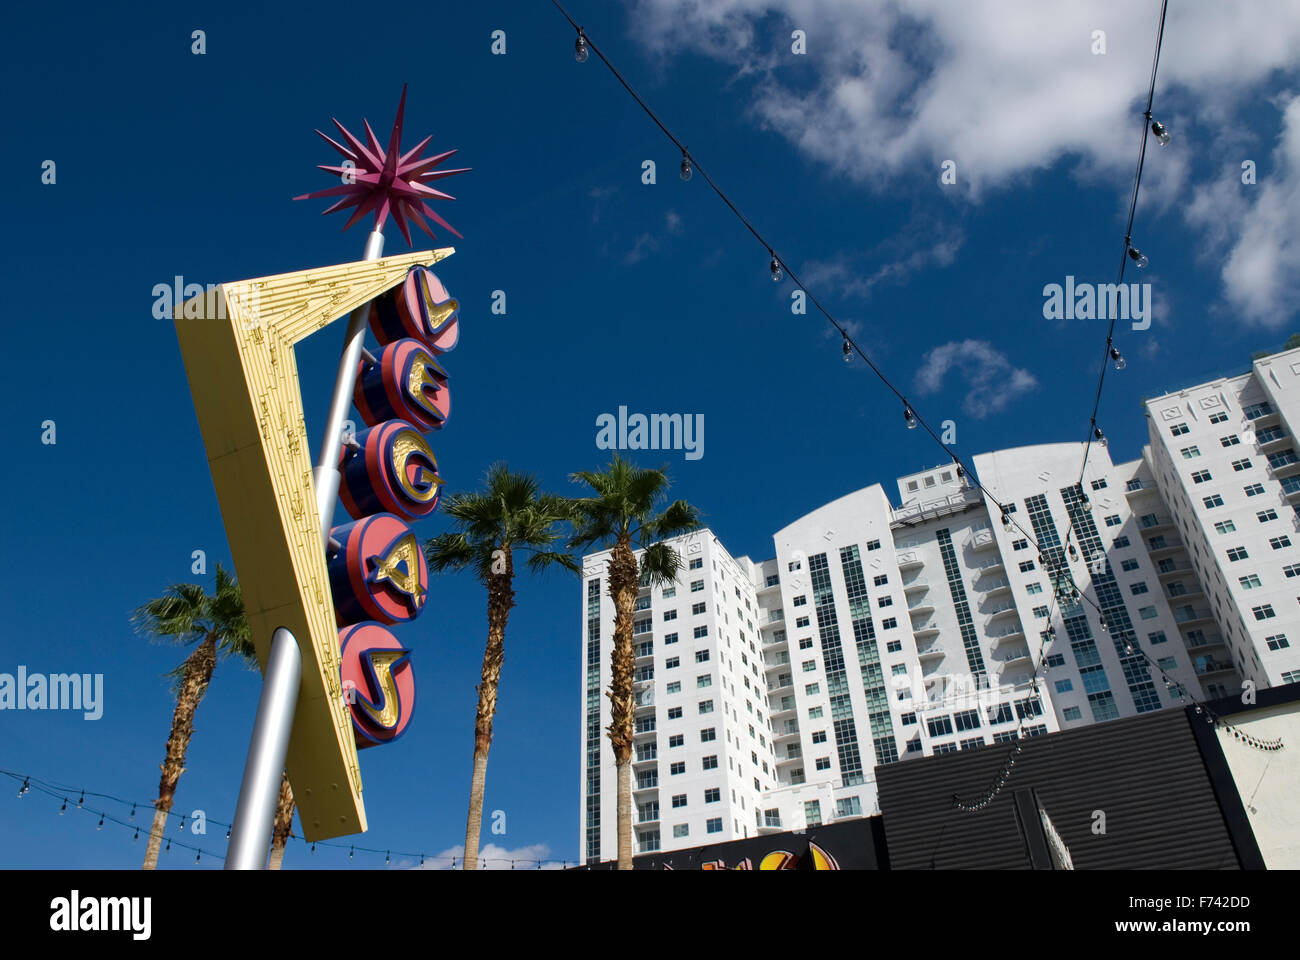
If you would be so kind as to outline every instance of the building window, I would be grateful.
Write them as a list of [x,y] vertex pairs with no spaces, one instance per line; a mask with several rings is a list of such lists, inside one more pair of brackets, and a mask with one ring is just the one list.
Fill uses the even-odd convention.
[[1153,645],[1164,643],[1167,641],[1167,637],[1163,631],[1156,631],[1148,634],[1147,637],[1149,643]]
[[1013,549],[1017,551],[1027,549],[1029,545],[1027,539],[1017,539],[1012,542]]
[[805,672],[810,672],[816,669],[816,660],[808,660],[802,662],[802,670]]
[[1049,609],[1045,606],[1037,606],[1033,608],[1033,615],[1038,618],[1048,618],[1049,614]]
[[927,721],[927,726],[931,737],[937,737],[953,733],[952,719],[948,716],[933,718]]
[[1215,494],[1203,498],[1203,504],[1208,509],[1212,509],[1218,507],[1223,506],[1224,502],[1221,495]]
[[1216,522],[1214,526],[1217,533],[1222,534],[1233,532],[1236,530],[1234,521],[1229,520]]
[[705,791],[704,797],[705,803],[715,803],[720,802],[720,788],[710,788]]
[[1283,535],[1276,537],[1270,538],[1269,543],[1272,549],[1276,550],[1291,546],[1291,542],[1288,536]]
[[898,640],[891,640],[887,642],[887,652],[892,653],[897,653],[902,651],[902,642]]
[[1251,497],[1263,494],[1265,492],[1262,483],[1254,483],[1243,488],[1246,496]]
[[823,730],[821,731],[814,731],[811,739],[814,744],[823,743],[827,742],[827,732]]
[[817,758],[815,762],[815,768],[819,771],[830,769],[831,765],[831,761],[827,758],[823,757],[824,758]]
[[673,762],[670,766],[670,775],[680,775],[685,773],[686,765],[684,761],[677,762]]
[[1122,524],[1122,518],[1118,515],[1112,515],[1105,517],[1105,524],[1108,526],[1118,526]]
[[911,725],[915,725],[917,721],[915,712],[908,712],[900,715],[900,721],[903,726]]
[[1139,608],[1139,615],[1141,619],[1146,620],[1153,619],[1158,616],[1157,609],[1153,606]]
[[692,581],[690,585],[691,592],[702,592],[704,589],[704,582],[701,578],[701,580]]
[[888,584],[888,575],[879,575],[874,578],[874,586],[882,586]]
[[1140,595],[1149,592],[1149,588],[1145,582],[1138,581],[1130,585],[1130,588],[1132,595]]
[[1041,583],[1031,583],[1026,586],[1026,593],[1030,595],[1036,595],[1042,593],[1043,588]]
[[670,695],[680,693],[681,689],[681,685],[680,681],[668,682],[666,689],[666,693]]
[[1260,523],[1269,522],[1278,519],[1278,515],[1275,509],[1270,508],[1257,512],[1257,518]]
[[1176,669],[1177,665],[1176,657],[1166,657],[1158,659],[1158,664],[1161,669],[1166,671]]
[[1267,646],[1270,651],[1276,651],[1290,646],[1285,634],[1277,634],[1279,635],[1266,636],[1265,641]]
[[1093,480],[1091,484],[1091,489],[1094,490],[1105,489],[1108,485],[1106,479],[1101,479]]
[[1213,414],[1209,417],[1209,423],[1216,424],[1228,421],[1229,417],[1225,412],[1220,411]]
[[1268,415],[1273,412],[1271,405],[1267,402],[1260,402],[1243,408],[1243,415],[1250,420],[1254,420]]
[[664,645],[678,643],[678,633],[671,633],[665,634],[663,638]]
[[698,702],[698,710],[699,714],[705,714],[712,713],[714,709],[714,705],[712,700]]
[[677,619],[677,609],[671,609],[669,610],[665,610],[663,614],[663,621],[669,621]]
[[1035,564],[1033,560],[1030,560],[1019,563],[1019,568],[1021,572],[1029,572],[1035,570]]
[[702,559],[696,558],[689,561],[688,568],[690,570],[702,569]]
[[711,674],[706,674],[697,676],[697,689],[709,687],[711,686]]
[[805,616],[797,618],[796,623],[796,628],[807,628],[809,625],[809,617]]
[[1200,470],[1192,473],[1191,478],[1194,483],[1198,484],[1209,481],[1213,478],[1208,470]]
[[867,541],[866,546],[867,551],[880,550],[881,544],[879,539]]
[[1058,694],[1072,691],[1072,682],[1069,678],[1055,681],[1055,689]]
[[793,598],[793,606],[801,606],[806,605],[807,601],[806,595],[801,595]]
[[954,716],[956,731],[964,731],[976,729],[980,728],[979,710],[969,710],[956,713]]
[[1188,427],[1185,423],[1173,424],[1170,429],[1173,436],[1179,436],[1187,434],[1190,432]]
[[897,627],[897,619],[892,617],[883,619],[880,626],[885,630]]
[[705,756],[702,760],[702,769],[706,770],[718,769],[718,759],[716,755],[711,755],[709,756]]
[[1225,448],[1240,444],[1240,439],[1236,434],[1220,437],[1220,444]]
[[1252,462],[1247,458],[1243,458],[1238,460],[1233,461],[1231,465],[1234,471],[1239,472],[1252,468]]
[[1081,719],[1081,711],[1079,707],[1072,706],[1064,708],[1063,716],[1066,721],[1077,721]]
[[679,734],[670,736],[669,745],[670,748],[680,747],[684,745],[684,735]]
[[1238,547],[1230,548],[1227,552],[1228,559],[1232,562],[1236,562],[1240,560],[1248,558],[1248,553],[1243,545]]
[[1126,536],[1119,536],[1113,542],[1113,548],[1119,549],[1130,546],[1130,539]]
[[1292,578],[1300,576],[1300,564],[1290,564],[1283,568],[1284,575],[1288,578]]
[[1128,572],[1134,571],[1139,569],[1139,562],[1134,559],[1126,559],[1122,561],[1121,566],[1122,570]]
[[1252,612],[1257,622],[1276,617],[1276,614],[1271,604],[1264,604],[1264,605],[1253,607]]
[[665,669],[672,669],[679,666],[680,660],[678,657],[673,657],[665,659]]
[[1240,577],[1239,582],[1243,589],[1253,589],[1261,587],[1262,583],[1260,578],[1256,573],[1251,575]]
[[819,694],[820,690],[819,682],[805,685],[805,692],[807,696],[811,696]]
[[721,818],[711,818],[706,821],[706,832],[710,834],[722,832],[723,828]]
[[1185,460],[1201,456],[1198,446],[1193,445],[1180,450],[1181,455]]
[[861,807],[861,802],[858,796],[839,798],[836,802],[837,806],[836,813],[837,818],[860,816],[862,812]]
[[801,638],[799,641],[799,650],[811,649],[813,645],[811,638]]
[[680,707],[673,707],[668,710],[668,719],[671,720],[681,718],[683,714],[683,708],[679,706]]
[[890,596],[882,596],[878,598],[878,607],[885,607],[893,605],[893,598]]
[[[708,624],[694,627],[693,636],[696,639],[700,639],[706,637],[708,634]],[[697,661],[701,660],[700,659],[697,653]],[[707,655],[703,658],[707,660]]]
[[1046,663],[1049,668],[1058,668],[1064,666],[1064,656],[1060,654],[1051,654],[1046,659]]
[[808,715],[810,719],[820,719],[823,715],[823,708],[820,706],[809,708]]

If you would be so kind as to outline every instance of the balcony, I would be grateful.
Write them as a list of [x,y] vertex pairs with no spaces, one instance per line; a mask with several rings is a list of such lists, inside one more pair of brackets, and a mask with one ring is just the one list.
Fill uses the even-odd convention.
[[1194,630],[1183,636],[1184,645],[1189,652],[1200,652],[1224,644],[1222,637],[1217,634],[1206,635],[1202,631]]
[[799,738],[800,732],[797,725],[793,729],[788,726],[783,732],[776,733],[773,739],[777,742],[794,738]]
[[982,495],[977,489],[966,489],[954,494],[922,502],[907,504],[892,512],[891,527],[912,525],[936,517],[963,512],[975,504],[982,502]]
[[1139,520],[1139,526],[1144,531],[1155,531],[1174,526],[1174,522],[1171,517],[1152,514],[1143,516]]
[[897,553],[896,560],[900,571],[905,570],[917,569],[923,566],[923,561],[919,553],[915,551]]
[[1169,560],[1157,565],[1157,576],[1162,579],[1170,575],[1170,577],[1188,573],[1194,573],[1194,569],[1191,564]]
[[[654,742],[649,744],[638,744],[634,761],[634,764],[640,764],[653,762],[657,762],[657,746]],[[647,746],[651,749],[642,749]]]
[[987,528],[976,531],[969,536],[965,542],[965,546],[974,551],[978,551],[996,547],[996,539],[991,529]]
[[947,655],[944,646],[938,643],[932,643],[927,646],[917,648],[918,659],[924,660],[928,658],[942,658]]
[[932,637],[938,635],[940,631],[936,622],[932,619],[919,624],[913,623],[912,628],[912,632],[915,638]]
[[1285,457],[1280,453],[1276,453],[1269,456],[1268,461],[1271,472],[1278,479],[1295,476],[1300,473],[1300,458],[1296,458],[1293,452],[1289,458]]
[[787,635],[784,629],[771,631],[770,635],[765,635],[762,642],[765,647],[783,644],[786,642]]
[[[1168,584],[1166,592],[1170,601],[1178,600],[1183,598],[1202,597],[1204,596],[1203,590],[1197,580],[1193,580],[1189,583],[1184,583],[1180,582]],[[1180,592],[1174,592],[1174,588],[1179,588]]]
[[1177,537],[1172,538],[1162,535],[1158,538],[1158,543],[1153,544],[1149,539],[1147,543],[1148,552],[1153,557],[1167,554],[1173,551],[1184,550],[1185,546],[1181,539]]
[[1256,431],[1256,447],[1259,452],[1265,454],[1280,451],[1292,437],[1279,427]]
[[769,624],[784,623],[784,614],[783,609],[775,609],[777,610],[770,611],[766,622]]
[[923,578],[918,577],[909,582],[903,583],[904,594],[919,593],[928,590],[930,586],[929,581]]
[[1009,614],[1016,614],[1016,607],[1014,603],[1006,603],[991,608],[985,612],[986,616],[986,622],[991,622],[996,618]]
[[912,614],[927,613],[932,612],[936,609],[934,603],[928,599],[923,597],[909,603],[907,609]]
[[634,694],[635,708],[638,710],[644,708],[653,707],[655,702],[653,685],[645,689]]
[[1001,665],[1002,670],[1013,664],[1022,664],[1032,662],[1032,656],[1027,647],[1020,646],[1009,649],[1005,652],[1000,651],[991,654],[989,658]]
[[1003,571],[1006,568],[999,554],[984,562],[970,565],[969,569],[977,573],[990,573]]
[[1231,662],[1221,661],[1217,661],[1209,658],[1205,658],[1197,661],[1194,665],[1195,673],[1199,676],[1205,676],[1213,674],[1228,672],[1235,672],[1235,667]]
[[1187,624],[1201,622],[1213,622],[1214,618],[1212,612],[1207,608],[1198,608],[1190,607],[1181,607],[1174,610],[1174,617],[1175,621],[1181,624]]
[[634,792],[642,792],[650,790],[657,790],[658,786],[658,780],[657,771],[652,771],[647,773],[640,773],[636,774],[634,786]]
[[1011,642],[1024,639],[1024,630],[1017,621],[1014,625],[997,632],[986,630],[985,634],[990,640],[994,648],[1001,648],[1002,645],[1011,643]]
[[976,590],[984,594],[989,597],[997,596],[1005,593],[1009,594],[1011,590],[1011,584],[1006,579],[1000,578],[993,578],[983,577],[974,584]]

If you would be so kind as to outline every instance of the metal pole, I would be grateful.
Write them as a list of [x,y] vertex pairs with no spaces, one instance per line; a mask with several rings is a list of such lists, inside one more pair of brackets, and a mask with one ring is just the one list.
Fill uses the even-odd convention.
[[253,732],[224,866],[228,870],[236,869],[249,870],[265,869],[273,824],[301,679],[302,659],[296,639],[290,631],[282,627],[274,632]]
[[[341,478],[337,468],[340,449],[343,438],[343,424],[351,405],[356,379],[357,368],[362,356],[369,305],[365,304],[353,311],[349,319],[343,352],[340,361],[333,395],[322,439],[314,480],[323,544],[327,545]],[[379,259],[382,254],[384,237],[377,229],[368,236],[363,258],[367,261]]]
[[[302,656],[295,637],[286,629],[278,627],[273,636],[243,780],[225,863],[226,869],[265,869],[273,824],[301,680]],[[351,313],[314,479],[323,547],[327,547],[340,481],[337,463],[343,436],[343,424],[350,407],[364,341],[369,305],[363,305]],[[362,260],[377,260],[382,254],[384,236],[378,229],[369,233]]]

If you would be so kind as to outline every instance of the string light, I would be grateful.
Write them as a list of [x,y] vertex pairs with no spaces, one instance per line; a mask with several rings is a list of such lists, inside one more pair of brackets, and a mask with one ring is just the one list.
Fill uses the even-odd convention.
[[97,825],[97,830],[102,830],[104,823],[104,816],[101,814],[99,821]]
[[1108,441],[1103,432],[1099,427],[1094,427],[1094,439],[1104,447],[1108,447]]
[[780,282],[783,278],[783,270],[780,263],[774,254],[769,249],[769,253],[771,257],[769,267],[771,278],[773,282]]
[[62,816],[65,814],[67,806],[67,799],[64,797],[62,805],[59,812],[59,815]]
[[1006,508],[1002,506],[1001,511],[1001,519],[1002,525],[1006,531],[1010,532],[1012,529],[1012,523],[1010,515]]
[[1149,258],[1138,249],[1130,244],[1128,248],[1128,256],[1138,268],[1146,268],[1149,264]]
[[30,790],[30,784],[28,779],[24,779],[23,785],[21,786],[17,796],[20,800]]
[[1109,356],[1113,362],[1116,371],[1121,371],[1127,366],[1126,361],[1117,347],[1112,346],[1109,350]]
[[690,158],[685,149],[682,150],[682,158],[680,166],[680,176],[683,181],[689,181],[692,176],[692,166]]
[[852,347],[846,335],[842,343],[842,349],[843,359],[845,363],[851,362],[853,354]]
[[1151,125],[1151,131],[1156,137],[1161,146],[1167,146],[1171,138],[1166,127],[1157,120],[1152,120]]
[[918,422],[916,417],[909,404],[904,401],[904,417],[907,428],[910,430],[916,429]]
[[587,39],[580,27],[575,41],[574,52],[574,58],[579,63],[583,63],[587,61],[589,55]]

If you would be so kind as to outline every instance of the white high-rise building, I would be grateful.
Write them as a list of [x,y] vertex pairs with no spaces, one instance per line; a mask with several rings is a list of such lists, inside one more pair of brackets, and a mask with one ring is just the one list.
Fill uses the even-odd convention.
[[[1082,443],[1045,444],[977,455],[971,463],[991,502],[950,464],[899,478],[897,508],[878,483],[822,506],[774,533],[775,558],[758,563],[732,557],[708,529],[673,541],[685,561],[676,584],[640,590],[635,631],[638,670],[634,783],[636,852],[679,849],[878,812],[873,768],[915,756],[977,748],[1011,739],[1022,723],[1030,736],[1239,692],[1243,679],[1261,687],[1300,681],[1300,598],[1300,525],[1300,461],[1290,439],[1300,419],[1300,349],[1258,360],[1250,374],[1195,387],[1147,402],[1151,441],[1139,460],[1114,465],[1104,444],[1092,444],[1084,473]],[[614,764],[606,733],[613,620],[604,552],[584,558],[585,642],[582,851],[589,863],[616,855]],[[1071,576],[1052,578],[1053,564],[1067,565]]]
[[1189,632],[1198,671],[1208,678],[1230,677],[1220,683],[1230,690],[1239,689],[1238,676],[1264,687],[1300,681],[1300,461],[1293,438],[1300,423],[1300,350],[1291,350],[1256,360],[1248,374],[1198,385],[1146,401],[1150,442],[1145,451],[1169,524],[1164,542],[1180,542],[1204,593],[1198,598],[1196,630]]

